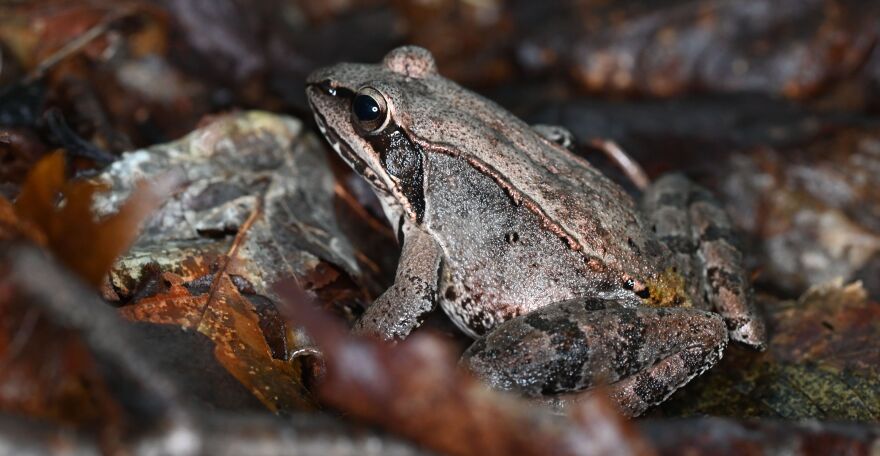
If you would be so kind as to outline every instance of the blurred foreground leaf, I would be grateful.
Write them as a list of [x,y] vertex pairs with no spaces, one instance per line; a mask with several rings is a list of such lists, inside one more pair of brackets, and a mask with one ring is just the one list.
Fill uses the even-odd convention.
[[586,399],[564,416],[555,414],[548,408],[511,394],[492,390],[458,367],[454,348],[449,341],[427,331],[418,332],[396,345],[350,334],[341,323],[322,311],[293,280],[280,283],[276,291],[285,302],[282,311],[292,322],[305,328],[323,352],[327,372],[317,383],[316,392],[322,402],[360,421],[380,428],[442,454],[459,455],[584,455],[619,454],[637,455],[654,454],[649,445],[636,431],[632,423],[622,417],[607,398],[598,393]]

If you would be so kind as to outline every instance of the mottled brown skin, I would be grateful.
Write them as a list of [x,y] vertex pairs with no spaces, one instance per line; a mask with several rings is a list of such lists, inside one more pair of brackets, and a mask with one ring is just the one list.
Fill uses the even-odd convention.
[[307,93],[319,127],[337,152],[372,185],[403,246],[395,284],[367,310],[355,329],[387,338],[404,338],[438,302],[462,331],[477,339],[462,358],[463,365],[494,386],[536,396],[553,394],[560,403],[577,402],[577,394],[599,384],[608,384],[623,412],[638,415],[717,362],[729,338],[760,348],[765,340],[763,325],[752,306],[748,285],[726,215],[706,192],[680,176],[666,176],[649,187],[640,206],[616,184],[560,145],[568,139],[565,131],[543,126],[535,130],[497,105],[439,76],[430,53],[415,46],[394,49],[379,65],[341,64],[315,72],[309,77]]

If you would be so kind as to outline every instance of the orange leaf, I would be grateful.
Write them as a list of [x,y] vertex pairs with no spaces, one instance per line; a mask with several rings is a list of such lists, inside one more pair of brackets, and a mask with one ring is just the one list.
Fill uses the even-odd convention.
[[216,274],[211,292],[193,296],[184,286],[181,277],[166,272],[162,277],[171,284],[166,292],[143,299],[137,303],[119,309],[123,317],[136,321],[145,321],[162,324],[175,324],[185,328],[197,330],[211,339],[215,345],[214,353],[218,362],[268,408],[273,411],[310,409],[314,407],[311,397],[302,385],[301,364],[272,358],[271,350],[260,328],[259,318],[250,302],[239,293],[227,274]]
[[26,239],[36,244],[45,246],[46,241],[42,232],[33,224],[21,219],[16,212],[13,204],[4,198],[0,196],[0,240],[6,241]]
[[116,258],[127,249],[136,238],[141,224],[165,199],[170,193],[173,183],[169,180],[160,180],[152,184],[140,183],[117,213],[99,220],[95,219],[92,209],[93,195],[102,190],[102,186],[90,181],[65,181],[65,162],[62,152],[55,152],[39,162],[29,174],[15,203],[15,211],[21,219],[31,223],[45,235],[47,248],[63,263],[89,283],[96,287],[100,285]]

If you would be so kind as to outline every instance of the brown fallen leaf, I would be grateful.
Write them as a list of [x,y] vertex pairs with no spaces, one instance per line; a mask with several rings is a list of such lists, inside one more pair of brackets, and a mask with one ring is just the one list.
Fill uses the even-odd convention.
[[149,221],[142,236],[114,267],[105,295],[118,298],[123,315],[137,321],[176,325],[196,330],[213,341],[217,361],[269,409],[276,411],[312,408],[312,401],[302,384],[302,359],[286,360],[311,352],[307,340],[288,328],[277,314],[269,284],[284,276],[296,276],[327,298],[327,305],[354,303],[364,298],[364,284],[373,284],[374,271],[362,269],[355,249],[342,231],[334,209],[334,178],[314,135],[305,135],[297,120],[260,112],[242,112],[212,118],[204,126],[179,140],[128,153],[98,176],[113,189],[101,197],[101,213],[113,214],[130,191],[133,176],[154,176],[176,169],[189,178],[179,191]]
[[761,354],[730,346],[722,362],[707,374],[678,392],[657,411],[656,415],[675,416],[699,416],[707,414],[737,417],[755,417],[857,421],[876,423],[880,418],[880,303],[869,300],[860,283],[845,285],[838,281],[811,288],[797,301],[766,302],[764,306],[770,335],[768,350]]
[[286,305],[282,310],[292,323],[302,325],[324,353],[327,374],[317,383],[316,391],[322,402],[354,418],[379,427],[443,454],[460,455],[517,455],[651,454],[652,450],[628,422],[619,415],[609,401],[599,394],[587,400],[569,416],[553,415],[550,410],[512,395],[491,390],[456,366],[454,351],[450,344],[426,332],[418,332],[396,347],[370,338],[351,336],[339,322],[317,308],[293,280],[281,283],[276,289]]
[[250,216],[242,224],[228,252],[222,259],[205,293],[195,296],[183,285],[182,281],[169,274],[165,274],[171,286],[166,292],[145,298],[134,304],[120,309],[121,314],[133,320],[179,325],[185,328],[192,328],[209,337],[215,344],[215,356],[218,362],[269,409],[274,412],[313,408],[312,399],[302,384],[302,360],[275,359],[263,330],[262,321],[251,302],[241,294],[228,273],[228,268],[237,259],[236,255],[254,222],[262,216],[262,204],[257,204]]
[[169,282],[168,290],[119,309],[121,315],[129,320],[165,324],[171,324],[198,331],[211,339],[215,343],[214,353],[218,362],[269,409],[274,412],[314,408],[314,403],[302,384],[302,363],[273,358],[272,352],[260,327],[260,319],[250,301],[243,297],[226,273],[216,274],[210,292],[194,295],[188,290],[181,279],[173,274],[166,273],[163,278]]
[[95,220],[92,209],[93,198],[103,187],[93,182],[83,180],[67,181],[65,177],[65,162],[62,152],[55,152],[37,163],[28,176],[14,205],[14,219],[7,206],[3,213],[4,224],[16,224],[26,235],[42,244],[64,264],[94,287],[100,286],[115,259],[136,239],[139,227],[143,220],[157,208],[171,192],[174,185],[174,178],[157,179],[152,183],[141,182],[136,189],[115,214]]

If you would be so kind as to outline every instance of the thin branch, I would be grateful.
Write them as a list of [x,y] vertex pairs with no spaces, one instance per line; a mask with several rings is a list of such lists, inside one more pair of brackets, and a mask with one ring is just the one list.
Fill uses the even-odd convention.
[[596,139],[590,140],[590,145],[602,151],[614,164],[620,168],[639,190],[644,191],[650,184],[650,180],[640,165],[627,154],[616,142],[610,140]]
[[25,78],[26,83],[39,79],[50,69],[66,58],[77,53],[94,40],[106,33],[114,22],[133,13],[132,9],[128,8],[122,11],[112,13],[90,28],[80,35],[76,37],[56,51],[44,59],[32,70],[28,74]]

